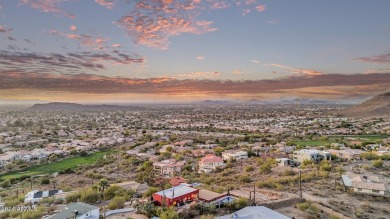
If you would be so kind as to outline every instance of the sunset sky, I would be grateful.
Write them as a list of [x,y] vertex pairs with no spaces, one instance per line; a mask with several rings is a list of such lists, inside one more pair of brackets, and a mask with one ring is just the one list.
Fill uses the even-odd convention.
[[364,98],[390,91],[390,0],[384,0],[321,0],[301,0],[297,1],[279,0],[0,0],[0,101],[20,101],[115,102],[160,102],[206,100],[233,100],[301,98],[344,100]]

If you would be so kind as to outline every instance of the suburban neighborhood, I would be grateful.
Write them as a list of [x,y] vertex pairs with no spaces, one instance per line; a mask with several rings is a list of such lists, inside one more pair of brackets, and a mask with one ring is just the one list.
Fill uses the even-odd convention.
[[304,106],[297,112],[286,106],[278,108],[262,108],[246,106],[228,108],[224,106],[224,114],[219,114],[219,106],[174,106],[157,109],[142,107],[136,110],[123,110],[74,112],[60,111],[2,111],[0,139],[1,147],[1,171],[2,205],[6,207],[31,206],[35,211],[21,212],[4,211],[2,218],[13,217],[20,214],[25,218],[62,218],[66,217],[89,218],[237,218],[245,217],[270,218],[373,218],[372,214],[364,210],[366,205],[376,208],[375,214],[385,218],[389,213],[385,204],[389,197],[390,121],[380,118],[356,119],[324,114],[314,106]]

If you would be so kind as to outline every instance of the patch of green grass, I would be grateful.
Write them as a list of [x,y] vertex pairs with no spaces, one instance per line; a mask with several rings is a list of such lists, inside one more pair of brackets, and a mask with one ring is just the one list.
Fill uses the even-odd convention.
[[322,146],[328,143],[328,141],[316,140],[304,140],[302,141],[294,141],[292,142],[296,145],[307,146]]
[[329,136],[329,138],[338,137],[342,137],[346,138],[350,137],[355,138],[366,139],[371,141],[375,141],[377,140],[382,141],[384,139],[389,137],[390,136],[382,135],[336,135],[334,136]]
[[57,162],[45,164],[29,167],[20,171],[12,171],[5,174],[0,175],[0,180],[12,179],[16,179],[25,176],[31,176],[43,174],[49,174],[57,172],[64,170],[68,168],[72,169],[82,165],[95,163],[98,159],[103,157],[106,154],[110,153],[110,151],[103,152],[98,152],[90,154],[85,157],[76,157],[68,158],[61,160]]

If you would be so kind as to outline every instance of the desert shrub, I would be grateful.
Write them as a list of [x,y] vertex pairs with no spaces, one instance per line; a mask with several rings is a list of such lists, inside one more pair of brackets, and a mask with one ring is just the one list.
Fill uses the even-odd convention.
[[160,219],[178,219],[180,218],[178,214],[175,209],[171,207],[172,208],[163,209],[159,209],[157,214],[159,215]]
[[249,176],[246,174],[245,174],[240,177],[240,181],[244,183],[248,183],[252,181],[251,180],[250,176]]
[[100,200],[100,196],[98,192],[98,191],[95,190],[91,188],[88,189],[88,190],[82,193],[81,192],[80,200],[84,202],[92,204],[95,203]]
[[118,186],[111,186],[104,191],[104,196],[105,200],[109,200],[113,198],[118,195],[124,195],[126,192],[126,190]]
[[284,176],[294,176],[295,174],[295,172],[294,171],[290,169],[286,169],[283,173]]
[[236,199],[233,203],[229,203],[228,206],[228,208],[235,211],[243,208],[247,206],[248,206],[248,202],[247,199],[243,198],[238,198],[240,199]]
[[299,203],[295,206],[302,211],[306,211],[309,210],[313,212],[318,212],[318,208],[311,203],[312,202],[302,202],[304,203]]
[[302,203],[298,203],[296,206],[297,208],[303,211],[308,210],[310,208],[310,204],[308,202],[304,202]]
[[246,172],[250,172],[254,171],[254,168],[251,166],[246,166],[245,171]]
[[112,210],[116,209],[120,209],[124,207],[125,199],[125,198],[120,196],[116,196],[109,202],[108,207],[108,208]]
[[304,161],[303,159],[302,166],[308,166],[313,164],[313,161],[311,160],[305,159]]
[[74,173],[74,170],[73,170],[69,168],[67,168],[67,169],[59,171],[58,173],[61,174],[67,174]]
[[84,151],[82,151],[78,154],[82,157],[84,157],[88,156],[88,152]]
[[376,168],[380,168],[383,167],[383,161],[381,159],[377,159],[379,160],[376,160],[372,162],[372,166]]
[[149,188],[143,195],[143,197],[148,197],[155,193],[159,191],[156,187],[149,187]]
[[270,164],[269,163],[265,163],[261,165],[260,168],[259,172],[261,173],[265,173],[265,174],[273,172],[272,171],[272,169]]
[[330,172],[332,168],[332,166],[327,162],[325,162],[320,165],[320,170],[326,172]]
[[8,178],[7,180],[4,180],[4,181],[0,183],[0,186],[3,188],[7,188],[11,186],[11,182]]
[[80,192],[73,192],[71,193],[70,193],[66,196],[65,201],[66,199],[66,203],[77,202],[81,195]]
[[42,185],[46,184],[50,184],[50,179],[46,177],[41,179],[41,183]]

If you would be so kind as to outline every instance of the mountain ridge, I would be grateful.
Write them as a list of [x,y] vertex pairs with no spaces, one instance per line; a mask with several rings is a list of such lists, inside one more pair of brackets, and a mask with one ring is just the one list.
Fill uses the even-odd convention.
[[339,114],[346,116],[359,117],[390,117],[390,92],[385,92],[387,93],[380,94],[369,99],[359,104],[340,110]]
[[35,104],[27,109],[29,110],[36,111],[82,111],[103,110],[115,110],[128,109],[133,108],[129,106],[109,105],[104,104],[100,105],[86,105],[74,103],[62,102],[49,102],[51,103]]

